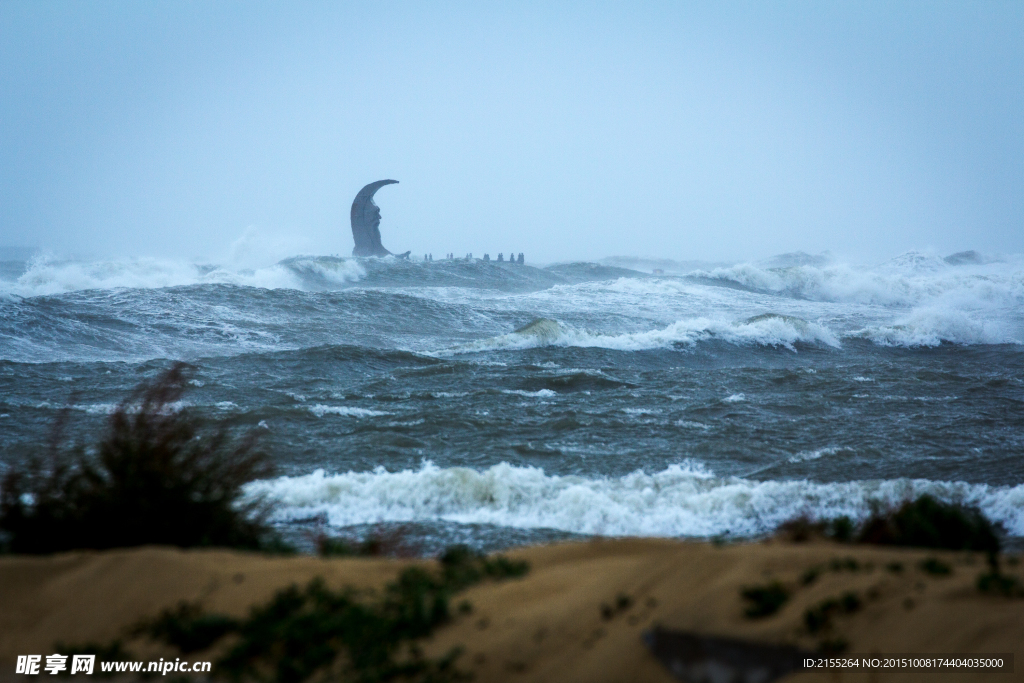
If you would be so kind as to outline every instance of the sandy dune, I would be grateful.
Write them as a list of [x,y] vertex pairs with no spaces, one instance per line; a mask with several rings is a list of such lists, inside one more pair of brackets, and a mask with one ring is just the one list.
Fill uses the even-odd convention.
[[[458,644],[466,649],[459,663],[482,681],[674,681],[643,643],[640,635],[654,626],[816,649],[823,637],[843,638],[854,653],[1016,653],[1015,673],[801,672],[785,681],[1024,681],[1024,601],[979,594],[974,584],[985,568],[983,557],[973,554],[841,545],[829,543],[793,544],[778,541],[720,546],[664,540],[624,539],[523,548],[507,553],[532,563],[527,578],[477,585],[464,593],[474,610],[438,632],[425,649],[437,655]],[[0,680],[29,680],[12,674],[18,654],[51,654],[55,642],[110,641],[126,626],[182,600],[202,600],[209,610],[240,615],[284,586],[322,576],[332,586],[377,587],[395,576],[410,560],[282,558],[218,550],[185,551],[163,548],[68,553],[49,557],[0,557]],[[793,595],[776,615],[754,621],[745,617],[740,588],[779,580]],[[864,606],[853,613],[833,617],[831,631],[813,636],[807,633],[802,616],[809,607],[854,590]],[[953,567],[950,576],[935,576],[920,569],[920,561],[934,556]],[[804,587],[800,578],[814,566],[822,569],[816,580]],[[1024,580],[1020,564],[1006,569]]]

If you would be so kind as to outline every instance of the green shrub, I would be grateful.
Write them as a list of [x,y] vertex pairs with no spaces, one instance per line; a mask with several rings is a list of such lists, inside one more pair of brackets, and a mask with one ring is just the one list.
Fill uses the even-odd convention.
[[947,576],[952,573],[952,569],[950,565],[935,558],[927,558],[919,564],[920,569],[926,573],[935,576]]
[[815,566],[806,570],[801,576],[800,582],[802,586],[808,586],[815,582],[822,572],[822,568],[819,566]]
[[804,621],[807,631],[812,634],[831,628],[833,617],[840,614],[850,614],[859,610],[863,606],[859,597],[855,592],[851,591],[843,594],[840,598],[827,598],[804,612]]
[[182,546],[218,546],[257,549],[273,540],[265,521],[269,508],[260,500],[244,500],[242,486],[248,482],[272,475],[273,469],[267,457],[257,449],[253,433],[235,441],[225,429],[205,431],[199,419],[188,411],[174,409],[185,391],[191,366],[179,362],[151,383],[144,383],[111,414],[105,433],[92,454],[84,448],[61,448],[59,436],[60,420],[47,453],[34,456],[26,467],[9,470],[0,482],[0,527],[12,552],[47,553],[79,548],[99,549],[154,544]]
[[979,575],[977,583],[978,590],[984,593],[1004,596],[1014,598],[1024,598],[1024,586],[1019,579],[1013,576],[1008,576],[1001,573],[997,570],[992,571]]
[[[378,595],[349,587],[333,592],[318,578],[302,588],[294,586],[279,591],[267,604],[253,608],[245,620],[205,613],[199,605],[182,604],[132,628],[131,635],[142,635],[172,646],[183,654],[223,645],[224,653],[213,665],[213,675],[231,680],[271,680],[284,683],[338,679],[365,683],[402,680],[437,683],[467,679],[454,665],[460,651],[456,649],[437,659],[425,658],[415,642],[430,635],[436,627],[451,620],[450,599],[456,592],[487,578],[497,579],[525,575],[529,566],[500,557],[488,558],[457,545],[441,556],[439,572],[418,566],[407,568]],[[460,613],[470,613],[471,605],[463,600],[456,610]]]
[[815,521],[805,514],[801,516],[788,520],[777,527],[776,533],[787,540],[798,543],[808,541],[814,538],[829,538],[841,542],[851,541],[855,527],[853,521],[847,516],[842,516],[836,519]]
[[145,635],[173,646],[185,655],[204,650],[226,634],[238,628],[238,621],[225,616],[204,614],[200,607],[183,601],[174,609],[165,610],[155,619],[141,622],[131,630],[131,634],[136,636]]
[[360,552],[361,548],[344,540],[321,535],[317,538],[315,543],[318,555],[322,557],[348,557],[361,555],[366,553]]
[[325,557],[366,556],[380,556],[409,558],[421,556],[421,549],[414,543],[410,542],[410,529],[408,525],[388,526],[379,523],[362,541],[356,542],[330,537],[322,533],[315,538],[314,543],[319,555]]
[[896,510],[875,514],[863,526],[856,540],[862,543],[980,551],[992,554],[999,553],[1000,541],[997,526],[988,520],[977,508],[941,502],[929,495],[923,495],[915,500],[906,502]]
[[433,627],[448,620],[447,595],[439,592],[426,570],[410,567],[389,587],[385,598],[378,604],[363,603],[353,589],[332,592],[318,579],[301,589],[294,586],[277,593],[269,603],[253,610],[248,619],[240,623],[235,633],[238,640],[216,664],[215,671],[232,680],[270,679],[282,683],[296,683],[322,677],[340,677],[360,681],[384,681],[407,679],[457,680],[454,668],[455,651],[437,661],[427,659],[415,648],[402,649],[412,640],[428,635]]
[[790,542],[799,543],[806,542],[814,538],[825,535],[827,530],[827,523],[815,521],[806,515],[801,516],[785,521],[777,527],[776,533]]
[[841,542],[847,542],[852,539],[855,528],[853,521],[847,516],[842,516],[831,521],[829,526],[830,536],[834,539]]
[[768,585],[748,587],[741,590],[741,597],[750,603],[743,613],[749,618],[763,618],[776,613],[788,600],[790,596],[789,592],[780,582],[773,582]]
[[852,541],[859,543],[980,551],[993,555],[1000,551],[1000,528],[987,519],[978,508],[942,502],[926,494],[914,500],[905,502],[897,509],[877,512],[861,525],[859,531],[852,520],[845,516],[830,520],[813,521],[806,515],[789,520],[778,527],[777,534],[794,542],[806,541],[814,537],[825,537],[842,542]]

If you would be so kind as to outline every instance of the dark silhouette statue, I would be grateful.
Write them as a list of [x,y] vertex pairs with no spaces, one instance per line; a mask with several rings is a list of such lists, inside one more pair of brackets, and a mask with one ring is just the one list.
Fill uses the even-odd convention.
[[[399,183],[395,180],[386,179],[371,183],[362,188],[356,196],[351,207],[351,225],[354,242],[353,256],[362,257],[374,256],[381,257],[393,254],[382,246],[379,226],[381,219],[380,208],[373,202],[373,197],[377,190],[386,185]],[[408,258],[410,251],[397,256],[401,258]]]

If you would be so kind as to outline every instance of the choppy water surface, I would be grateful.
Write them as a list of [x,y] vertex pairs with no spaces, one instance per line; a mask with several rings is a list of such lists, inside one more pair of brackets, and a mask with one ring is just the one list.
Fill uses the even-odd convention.
[[327,524],[332,532],[359,536],[376,524],[404,522],[427,546],[462,540],[489,548],[578,534],[686,536],[755,535],[794,515],[864,517],[872,508],[924,492],[979,505],[1016,537],[1024,536],[1024,271],[1021,259],[941,258],[912,253],[869,268],[795,256],[722,268],[662,267],[666,274],[585,262],[541,268],[474,261],[416,262],[297,256],[260,271],[160,261],[4,263],[0,275],[0,461],[11,464],[45,440],[60,409],[72,407],[74,435],[96,434],[109,412],[137,383],[182,358],[198,366],[186,404],[241,427],[256,428],[284,476],[251,487],[279,502],[277,520],[290,534]]

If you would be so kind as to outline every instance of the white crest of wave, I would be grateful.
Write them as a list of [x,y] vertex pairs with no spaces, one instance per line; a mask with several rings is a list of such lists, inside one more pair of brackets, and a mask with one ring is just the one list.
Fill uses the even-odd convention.
[[824,326],[789,316],[766,314],[743,321],[733,321],[720,318],[699,317],[678,321],[662,329],[614,335],[595,333],[570,327],[549,319],[539,319],[512,333],[468,343],[450,350],[456,353],[467,353],[497,350],[533,348],[547,346],[592,347],[631,351],[673,347],[678,344],[692,345],[704,340],[717,339],[740,345],[782,346],[795,351],[795,343],[820,343],[835,347],[841,346],[838,337]]
[[42,256],[30,261],[26,271],[15,282],[3,283],[4,293],[27,297],[51,295],[80,290],[127,288],[158,288],[200,284],[234,284],[272,289],[299,288],[300,283],[293,273],[279,265],[257,270],[232,270],[224,267],[153,258],[133,258],[92,262],[59,260],[49,256]]
[[390,414],[390,413],[363,408],[344,406],[332,406],[321,404],[317,404],[310,406],[305,406],[310,412],[320,418],[326,415],[335,415],[359,418],[381,416]]
[[767,268],[748,263],[705,271],[694,271],[690,275],[734,282],[757,290],[786,293],[817,301],[897,305],[916,305],[942,298],[952,304],[1001,305],[1018,304],[1024,301],[1024,273],[1018,260],[972,265],[952,266],[935,257],[915,252],[910,252],[872,269],[839,263],[820,266],[805,265],[777,268]]
[[846,264],[813,265],[767,268],[748,263],[706,271],[696,271],[690,275],[733,282],[758,290],[779,293],[815,301],[877,305],[903,308],[904,312],[891,323],[865,328],[856,333],[881,345],[900,346],[933,346],[946,342],[961,344],[1024,343],[1024,268],[1019,257],[955,266],[933,255],[910,252],[873,268],[856,267]]
[[1002,523],[1010,534],[1024,536],[1024,485],[1009,487],[909,479],[823,483],[804,481],[757,481],[732,477],[718,478],[698,463],[684,462],[653,474],[638,471],[619,477],[548,476],[542,469],[501,463],[481,471],[462,467],[440,468],[426,461],[419,470],[356,472],[328,475],[321,469],[308,475],[253,482],[246,490],[251,495],[263,495],[280,504],[275,518],[282,521],[324,515],[333,527],[372,523],[440,520],[524,528],[552,528],[576,533],[615,536],[681,536],[704,537],[727,533],[741,537],[762,534],[795,517],[833,518],[844,514],[859,521],[869,516],[873,506],[892,506],[926,493],[943,500],[976,505],[991,519]]
[[901,346],[905,347],[928,346],[938,346],[945,341],[966,345],[985,344],[1021,343],[1021,339],[1013,333],[1009,321],[1000,318],[980,319],[968,312],[939,306],[928,306],[913,309],[909,314],[902,316],[892,324],[862,329],[858,334],[882,346]]
[[286,266],[292,271],[298,274],[311,276],[330,284],[345,284],[358,281],[366,276],[366,272],[362,265],[355,259],[344,259],[336,257],[323,257],[302,256],[285,259],[280,265]]
[[218,264],[145,257],[137,257],[89,261],[61,259],[49,254],[40,254],[29,261],[25,272],[15,281],[0,282],[0,293],[25,297],[52,295],[81,290],[128,288],[150,289],[201,284],[226,284],[273,289],[304,289],[304,275],[332,284],[350,283],[365,277],[366,273],[357,260],[334,257],[285,257],[301,252],[307,241],[300,238],[268,235],[250,228],[232,244],[225,262]]
[[548,389],[541,389],[536,391],[520,390],[502,390],[503,393],[528,397],[534,397],[547,398],[554,397],[557,395],[555,391]]

